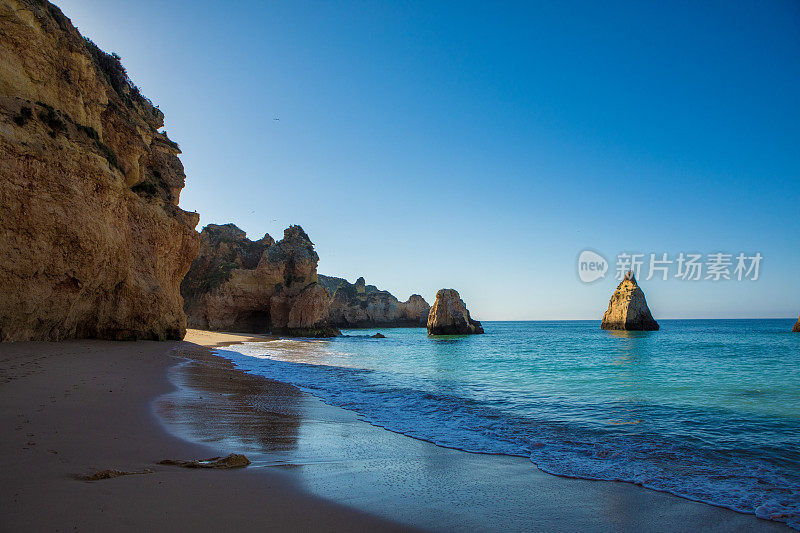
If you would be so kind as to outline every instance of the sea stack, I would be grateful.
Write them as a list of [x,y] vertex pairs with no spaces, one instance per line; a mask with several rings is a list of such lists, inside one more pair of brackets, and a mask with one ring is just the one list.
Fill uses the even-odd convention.
[[794,326],[792,331],[795,332],[800,332],[800,317]]
[[479,321],[473,320],[458,292],[453,289],[442,289],[437,292],[436,300],[430,310],[427,323],[427,330],[429,335],[483,334],[484,331]]
[[615,291],[610,300],[608,308],[603,317],[601,328],[608,330],[623,330],[644,331],[659,330],[659,325],[653,318],[646,302],[645,296],[635,279],[633,272],[629,271]]

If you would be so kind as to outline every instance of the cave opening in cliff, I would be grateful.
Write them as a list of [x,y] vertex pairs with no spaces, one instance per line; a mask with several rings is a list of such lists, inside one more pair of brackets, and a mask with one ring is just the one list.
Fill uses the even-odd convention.
[[251,333],[270,333],[270,327],[269,312],[265,310],[258,310],[242,314],[240,318],[237,322],[237,329],[242,332]]

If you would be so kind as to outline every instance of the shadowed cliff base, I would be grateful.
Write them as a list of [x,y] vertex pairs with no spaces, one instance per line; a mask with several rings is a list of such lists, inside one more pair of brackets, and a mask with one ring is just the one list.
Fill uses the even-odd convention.
[[0,1],[0,188],[0,250],[0,341],[53,340],[68,338],[144,339],[182,339],[186,324],[178,287],[198,249],[197,214],[183,211],[176,206],[186,177],[177,155],[181,150],[162,131],[164,114],[137,90],[116,55],[105,53],[82,36],[54,4],[35,0]]
[[795,332],[800,332],[800,317],[797,322],[795,324],[792,331]]
[[617,287],[610,300],[608,308],[603,317],[601,325],[601,329],[614,330],[647,331],[659,330],[659,326],[652,316],[647,304],[644,293],[638,285],[633,273],[629,271]]

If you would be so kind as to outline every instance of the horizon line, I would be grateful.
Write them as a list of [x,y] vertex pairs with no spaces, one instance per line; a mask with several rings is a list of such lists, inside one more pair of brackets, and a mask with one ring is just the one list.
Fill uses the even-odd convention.
[[[574,322],[589,322],[593,321],[598,322],[602,322],[602,318],[598,319],[481,319],[480,322]],[[690,320],[787,320],[796,321],[797,319],[793,316],[789,317],[759,317],[719,318],[677,318],[673,317],[669,318],[661,318],[657,321]]]

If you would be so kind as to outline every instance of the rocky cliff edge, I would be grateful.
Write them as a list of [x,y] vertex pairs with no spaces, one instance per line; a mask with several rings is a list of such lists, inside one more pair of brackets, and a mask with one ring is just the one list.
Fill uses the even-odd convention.
[[161,131],[164,116],[131,82],[117,55],[107,54],[81,35],[57,7],[43,0],[3,0],[0,4],[0,244],[0,340],[55,340],[73,337],[120,339],[180,339],[186,331],[179,285],[198,249],[197,215],[176,207],[185,178],[177,145]]

